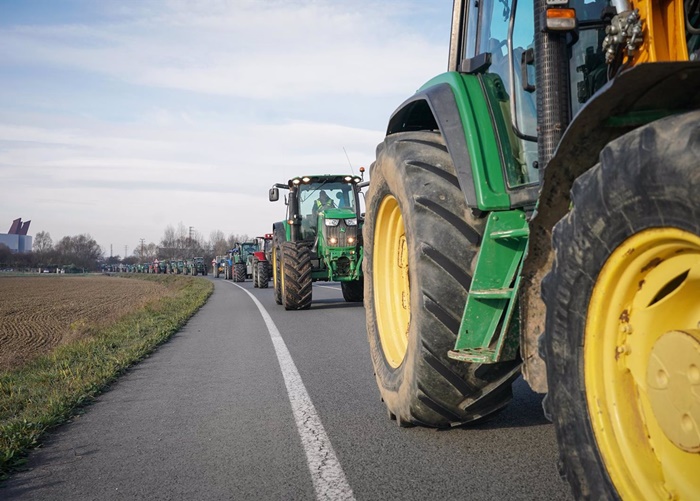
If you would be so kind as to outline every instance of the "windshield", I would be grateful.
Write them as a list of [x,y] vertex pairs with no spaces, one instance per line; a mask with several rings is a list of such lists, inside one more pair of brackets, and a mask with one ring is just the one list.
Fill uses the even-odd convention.
[[[355,212],[355,198],[352,184],[339,182],[325,182],[299,186],[299,213],[305,216],[313,214],[314,203],[318,200],[322,202],[324,208],[348,208]],[[323,192],[328,196],[327,201],[321,194]]]
[[257,248],[257,244],[253,243],[246,243],[242,244],[242,249],[243,253],[248,254],[250,254],[258,250]]

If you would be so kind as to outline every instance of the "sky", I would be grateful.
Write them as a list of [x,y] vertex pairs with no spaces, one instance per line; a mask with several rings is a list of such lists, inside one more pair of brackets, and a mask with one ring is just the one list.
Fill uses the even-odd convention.
[[55,242],[63,237],[89,233],[108,255],[132,254],[141,241],[158,243],[168,225],[183,225],[208,241],[213,231],[254,236],[271,231],[272,223],[284,218],[284,202],[268,202],[268,188],[298,175],[355,172],[370,165],[392,112],[427,80],[446,70],[452,1],[445,0],[0,0],[0,232],[7,232],[14,219],[32,220],[29,235],[48,231]]

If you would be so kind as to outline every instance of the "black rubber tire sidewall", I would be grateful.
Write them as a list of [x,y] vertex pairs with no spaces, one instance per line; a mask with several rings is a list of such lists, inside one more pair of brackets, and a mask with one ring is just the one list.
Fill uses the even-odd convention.
[[[378,149],[377,161],[373,164],[364,231],[364,249],[365,303],[368,337],[377,382],[386,405],[399,422],[439,427],[447,427],[478,420],[504,407],[512,399],[511,384],[518,374],[519,361],[485,365],[457,362],[446,355],[454,346],[470,283],[472,270],[478,250],[484,222],[469,212],[443,140],[439,133],[423,131],[390,135]],[[406,356],[400,366],[394,369],[387,361],[381,345],[373,303],[374,289],[371,271],[375,234],[375,214],[386,195],[393,195],[402,211],[409,250],[409,278],[411,286],[411,318]],[[440,271],[429,264],[434,256],[449,264]]]
[[616,247],[633,235],[645,229],[657,227],[674,227],[700,235],[700,125],[700,113],[695,113],[664,119],[636,130],[612,142],[600,154],[600,163],[577,179],[572,189],[573,210],[555,226],[553,233],[554,266],[543,282],[543,297],[547,306],[546,325],[543,348],[546,361],[549,392],[546,404],[552,415],[559,444],[561,473],[569,482],[575,497],[585,499],[617,499],[618,495],[609,477],[597,447],[586,401],[583,352],[585,325],[588,307],[598,274]]

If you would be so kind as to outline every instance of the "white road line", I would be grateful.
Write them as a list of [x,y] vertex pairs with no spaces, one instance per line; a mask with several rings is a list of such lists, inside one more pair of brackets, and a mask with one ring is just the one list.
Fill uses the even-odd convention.
[[318,285],[315,286],[318,287],[322,287],[331,289],[335,290],[339,290],[341,288],[337,286]]
[[254,295],[244,288],[236,283],[226,282],[239,288],[248,294],[256,305],[269,331],[287,389],[290,402],[300,438],[306,454],[308,466],[316,493],[316,498],[320,500],[355,500],[354,495],[337,458],[329,439],[292,358],[276,326],[265,308]]

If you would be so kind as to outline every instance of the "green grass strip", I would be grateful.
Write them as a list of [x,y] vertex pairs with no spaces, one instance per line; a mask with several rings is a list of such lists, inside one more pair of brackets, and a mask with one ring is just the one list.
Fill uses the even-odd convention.
[[81,406],[91,401],[129,367],[153,352],[155,348],[177,332],[206,301],[213,291],[214,285],[210,280],[187,277],[159,275],[134,275],[130,278],[156,281],[167,287],[173,294],[159,299],[140,310],[122,317],[117,323],[98,329],[88,338],[58,348],[48,355],[37,358],[20,369],[0,372],[0,479],[6,478],[9,472],[25,464],[28,451],[38,445],[43,435],[50,429],[66,421],[78,411]]

